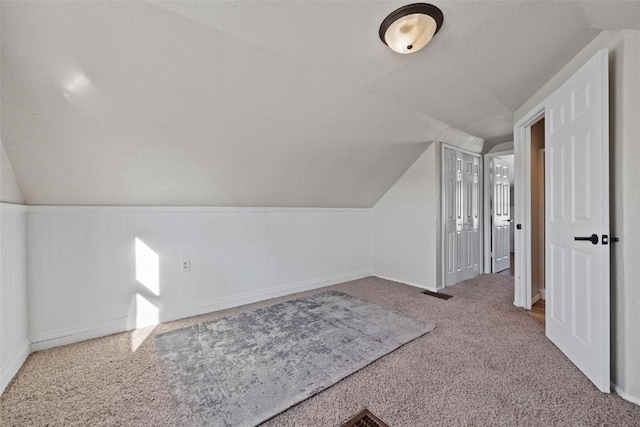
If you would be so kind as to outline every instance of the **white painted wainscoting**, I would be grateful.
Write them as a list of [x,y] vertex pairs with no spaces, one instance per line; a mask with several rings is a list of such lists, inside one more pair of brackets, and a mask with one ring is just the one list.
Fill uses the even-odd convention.
[[[372,240],[372,217],[370,209],[242,208],[73,207],[32,207],[27,215],[29,291],[29,320],[32,351],[231,307],[372,275],[373,269]],[[182,272],[182,263],[188,260],[190,272]]]
[[0,350],[0,395],[24,362],[30,351],[27,298],[27,261],[26,238],[26,218],[27,206],[0,203]]

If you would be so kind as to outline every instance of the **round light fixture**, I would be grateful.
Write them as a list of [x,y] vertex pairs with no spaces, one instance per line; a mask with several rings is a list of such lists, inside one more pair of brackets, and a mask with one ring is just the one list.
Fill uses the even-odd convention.
[[384,19],[380,27],[379,34],[382,41],[393,50],[399,53],[406,54],[416,52],[428,44],[441,27],[443,22],[443,15],[440,9],[430,4],[422,3],[416,3],[404,6],[394,11]]

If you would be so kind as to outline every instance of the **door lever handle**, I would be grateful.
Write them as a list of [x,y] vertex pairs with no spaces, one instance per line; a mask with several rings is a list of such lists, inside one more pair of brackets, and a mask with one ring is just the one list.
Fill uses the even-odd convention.
[[597,234],[593,234],[589,237],[574,237],[574,240],[577,241],[591,241],[591,243],[595,245],[598,244],[599,239]]

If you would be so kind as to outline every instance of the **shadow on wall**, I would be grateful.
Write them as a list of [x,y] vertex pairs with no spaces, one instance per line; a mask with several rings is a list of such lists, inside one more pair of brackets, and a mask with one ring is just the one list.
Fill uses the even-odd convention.
[[131,351],[135,352],[152,332],[159,321],[160,307],[150,300],[160,296],[160,263],[159,255],[145,243],[140,239],[135,237],[135,271],[136,281],[143,286],[135,295],[130,305],[128,320],[128,329],[133,329],[131,336]]

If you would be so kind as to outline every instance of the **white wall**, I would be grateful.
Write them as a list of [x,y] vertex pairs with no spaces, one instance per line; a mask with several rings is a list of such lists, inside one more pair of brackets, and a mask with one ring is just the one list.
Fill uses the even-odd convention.
[[27,283],[26,222],[26,206],[22,206],[24,199],[20,191],[3,145],[0,140],[0,394],[4,390],[29,354],[30,346],[28,331]]
[[439,144],[433,143],[377,203],[373,208],[374,252],[374,275],[436,291],[441,281],[439,277],[440,219],[440,201],[439,175],[440,171]]
[[0,202],[5,202],[9,203],[22,204],[24,203],[24,199],[21,193],[14,175],[13,170],[6,154],[2,141],[0,141]]
[[26,207],[22,206],[0,203],[0,368],[0,394],[4,390],[29,354],[30,344],[28,333],[26,249]]
[[[145,325],[217,310],[371,275],[373,271],[371,209],[220,208],[30,207],[28,217],[30,335],[35,350],[126,330]],[[190,259],[191,272],[181,272],[181,261]],[[147,246],[136,249],[136,237]]]
[[640,73],[640,33],[632,31],[626,32],[605,31],[591,43],[565,66],[513,115],[517,122],[556,89],[581,66],[600,49],[608,49],[610,65],[610,144],[611,234],[620,237],[621,241],[612,245],[611,282],[611,309],[612,381],[617,392],[626,398],[640,404],[640,315],[640,287],[637,282],[640,277],[640,265],[637,261],[637,255],[640,251],[640,242],[637,238],[640,234],[640,224],[637,220],[637,215],[640,210],[640,194],[637,190],[640,174],[637,162],[640,157],[640,120],[640,99],[637,95],[640,91],[640,82],[637,77]]
[[513,151],[514,149],[514,144],[513,140],[508,142],[502,143],[494,146],[484,154],[496,153],[504,151]]

